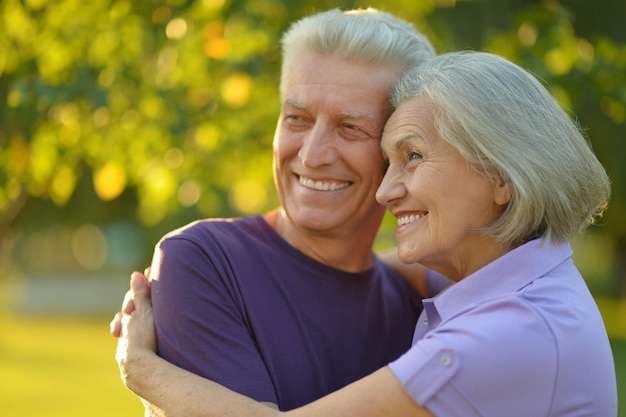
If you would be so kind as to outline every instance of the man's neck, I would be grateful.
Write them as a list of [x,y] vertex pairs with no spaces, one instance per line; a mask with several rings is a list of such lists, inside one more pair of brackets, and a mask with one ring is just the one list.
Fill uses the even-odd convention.
[[373,255],[372,248],[373,238],[366,238],[356,232],[348,235],[333,235],[329,232],[306,230],[296,227],[285,213],[278,209],[263,216],[267,223],[288,243],[306,255],[318,261],[331,267],[349,272],[361,272],[373,267]]

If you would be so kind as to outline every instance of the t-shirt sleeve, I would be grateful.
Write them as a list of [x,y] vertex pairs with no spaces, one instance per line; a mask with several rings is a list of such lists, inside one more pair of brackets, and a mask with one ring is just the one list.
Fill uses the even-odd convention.
[[152,281],[151,288],[154,316],[157,331],[158,353],[165,359],[196,374],[215,381],[233,390],[258,400],[277,403],[276,395],[265,364],[259,352],[246,320],[245,307],[238,292],[237,283],[227,259],[220,251],[219,246],[204,242],[200,245],[192,240],[180,236],[163,239],[157,246],[153,258],[151,276]]

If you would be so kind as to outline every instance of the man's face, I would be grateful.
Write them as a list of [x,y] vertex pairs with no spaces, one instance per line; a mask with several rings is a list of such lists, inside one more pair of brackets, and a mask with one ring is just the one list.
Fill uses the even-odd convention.
[[355,230],[377,232],[385,209],[376,203],[375,194],[383,176],[385,167],[380,148],[380,140],[385,122],[390,113],[388,94],[399,73],[393,68],[349,61],[342,58],[314,53],[306,53],[297,58],[286,77],[285,94],[274,140],[274,175],[282,206],[294,225],[303,230],[335,236],[353,235]]

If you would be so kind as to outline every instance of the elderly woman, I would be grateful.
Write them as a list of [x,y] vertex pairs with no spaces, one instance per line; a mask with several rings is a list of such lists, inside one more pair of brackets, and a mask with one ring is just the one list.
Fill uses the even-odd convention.
[[[406,76],[396,86],[392,100],[396,109],[386,124],[381,147],[390,165],[376,196],[398,219],[396,233],[400,260],[407,263],[420,263],[445,275],[456,282],[436,297],[425,301],[412,346],[406,354],[371,375],[309,405],[286,413],[295,416],[521,416],[585,416],[612,417],[617,415],[615,371],[611,351],[603,322],[593,299],[571,259],[570,239],[603,213],[610,193],[608,177],[581,133],[541,84],[525,71],[504,59],[488,53],[464,52],[443,55]],[[117,357],[124,381],[131,390],[162,408],[167,416],[269,416],[282,414],[167,363],[154,354],[154,338],[147,285],[141,276],[133,277],[136,311],[124,319],[124,336],[120,339]]]

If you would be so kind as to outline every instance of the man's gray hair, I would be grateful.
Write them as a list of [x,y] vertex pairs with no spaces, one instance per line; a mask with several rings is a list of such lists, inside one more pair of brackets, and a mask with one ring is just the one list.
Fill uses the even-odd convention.
[[328,55],[335,55],[355,61],[395,67],[401,72],[413,68],[435,56],[435,51],[429,40],[411,24],[388,13],[369,8],[346,11],[335,9],[305,17],[294,23],[282,37],[282,52],[283,56],[280,92],[284,98],[286,78],[295,59],[304,52],[316,52]]

